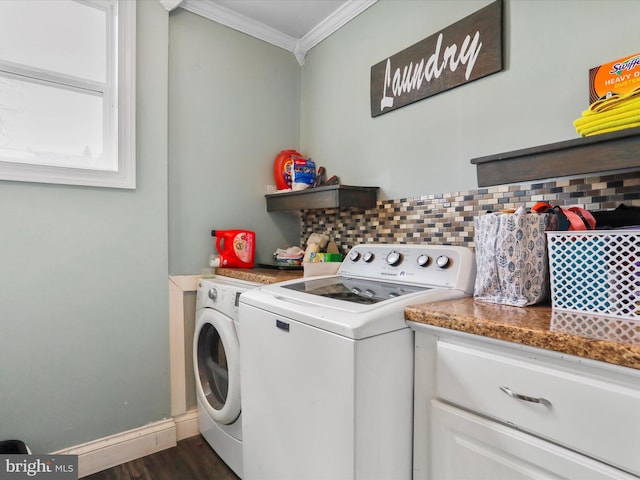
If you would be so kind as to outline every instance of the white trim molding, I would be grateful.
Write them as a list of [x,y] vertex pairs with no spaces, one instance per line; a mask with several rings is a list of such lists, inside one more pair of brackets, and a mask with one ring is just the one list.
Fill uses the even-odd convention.
[[176,440],[180,441],[200,434],[198,419],[198,413],[197,409],[193,409],[179,416],[173,418],[176,426]]
[[348,0],[339,8],[300,39],[295,38],[269,26],[240,14],[209,0],[181,0],[180,7],[186,10],[247,34],[293,53],[300,65],[304,63],[308,51],[378,1],[376,0]]
[[299,40],[300,44],[300,51],[308,52],[312,48],[328,37],[377,2],[377,0],[350,0],[343,4],[340,8],[336,10],[328,17],[311,30],[303,37]]
[[284,49],[292,52],[295,47],[296,39],[273,28],[211,1],[205,0],[184,0],[180,7],[186,10],[208,19],[229,27]]
[[51,454],[72,455],[78,455],[78,476],[81,478],[166,449],[174,447],[179,441],[199,434],[197,409],[193,409],[177,417],[160,421],[141,427],[54,452]]
[[169,332],[170,366],[171,404],[171,415],[175,417],[183,414],[187,411],[186,370],[186,354],[192,354],[185,349],[184,293],[197,291],[200,275],[177,275],[169,277]]
[[[47,158],[28,163],[20,159],[20,150],[29,148],[16,145],[11,147],[18,151],[13,158],[6,158],[0,162],[0,180],[129,189],[136,189],[136,3],[128,0],[115,0],[110,2],[92,3],[87,1],[86,6],[104,11],[105,45],[104,62],[106,69],[103,81],[94,81],[40,68],[33,65],[20,65],[5,61],[1,61],[2,76],[21,82],[48,87],[52,93],[48,98],[57,98],[56,89],[65,89],[76,94],[76,98],[93,97],[100,101],[102,122],[101,133],[105,158],[109,160],[106,164],[83,168],[84,163],[79,161],[70,164],[63,161],[49,162]],[[53,151],[51,157],[65,157],[65,151]],[[63,129],[71,131],[74,127],[70,124]],[[19,96],[20,91],[16,90],[11,96]]]
[[52,454],[73,455],[78,455],[78,476],[83,477],[131,461],[162,450],[176,446],[176,425],[173,419],[167,419],[138,428],[130,430],[55,452]]
[[159,0],[161,4],[166,10],[170,12],[171,11],[178,7],[183,0]]

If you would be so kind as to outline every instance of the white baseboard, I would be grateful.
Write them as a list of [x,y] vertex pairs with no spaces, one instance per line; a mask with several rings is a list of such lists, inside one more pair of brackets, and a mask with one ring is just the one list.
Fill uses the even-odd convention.
[[198,415],[197,411],[195,408],[180,416],[174,417],[174,419],[176,426],[176,435],[177,441],[192,437],[199,434]]
[[78,474],[80,478],[145,456],[175,446],[178,441],[198,434],[197,410],[192,410],[176,418],[164,420],[124,432],[119,433],[80,445],[54,452],[54,454],[69,454],[78,455]]

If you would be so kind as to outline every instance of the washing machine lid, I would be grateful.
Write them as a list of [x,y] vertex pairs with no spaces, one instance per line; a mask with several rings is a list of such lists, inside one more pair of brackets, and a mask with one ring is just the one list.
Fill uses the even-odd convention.
[[[452,289],[423,287],[413,292],[404,291],[403,294],[373,303],[361,303],[314,294],[298,290],[305,281],[271,285],[251,290],[243,294],[240,299],[240,329],[242,333],[242,315],[251,315],[245,306],[254,307],[271,313],[275,316],[300,322],[353,339],[361,339],[409,327],[404,318],[404,310],[407,306],[436,301],[458,298],[469,295],[464,292]],[[342,287],[336,287],[333,280],[325,287],[317,287],[317,291],[321,291],[325,288],[345,288],[344,282]],[[321,284],[313,281],[312,286]]]
[[406,284],[375,281],[350,277],[334,276],[324,278],[304,280],[284,285],[283,288],[316,296],[365,305],[370,305],[397,298],[401,296],[429,290],[431,287],[410,285]]
[[[475,278],[475,260],[472,250],[467,247],[435,245],[365,244],[353,247],[341,265],[337,275],[288,281],[249,290],[240,297],[240,311],[247,305],[268,311],[277,316],[281,316],[354,339],[359,339],[381,334],[408,327],[404,318],[404,308],[411,305],[452,299],[472,295]],[[242,330],[242,317],[239,324]]]

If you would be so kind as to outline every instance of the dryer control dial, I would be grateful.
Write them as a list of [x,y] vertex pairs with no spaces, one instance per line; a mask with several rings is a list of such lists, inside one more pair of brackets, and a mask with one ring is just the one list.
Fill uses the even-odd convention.
[[208,292],[208,295],[209,299],[214,300],[216,300],[218,295],[217,290],[216,288],[210,288]]

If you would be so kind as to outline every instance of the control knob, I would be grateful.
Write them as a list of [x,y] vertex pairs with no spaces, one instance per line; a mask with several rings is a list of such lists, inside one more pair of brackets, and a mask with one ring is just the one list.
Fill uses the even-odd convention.
[[369,251],[367,251],[363,256],[363,261],[367,263],[369,263],[373,261],[375,257],[373,253]]
[[217,296],[217,290],[214,288],[210,288],[208,292],[208,295],[209,299],[214,300],[216,300]]
[[352,250],[349,254],[349,259],[354,262],[359,260],[360,256],[360,253],[356,250]]
[[417,259],[417,264],[422,267],[426,266],[430,260],[428,255],[424,254],[421,254]]
[[402,258],[400,253],[396,251],[392,251],[387,255],[386,260],[387,264],[394,266],[398,265],[401,261],[401,257]]
[[436,261],[437,266],[441,268],[444,268],[448,266],[450,262],[450,258],[448,256],[442,255],[438,257]]

